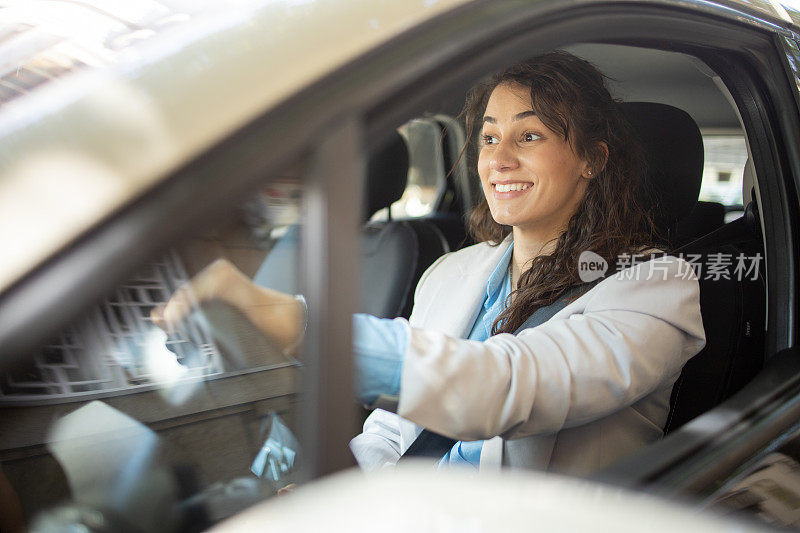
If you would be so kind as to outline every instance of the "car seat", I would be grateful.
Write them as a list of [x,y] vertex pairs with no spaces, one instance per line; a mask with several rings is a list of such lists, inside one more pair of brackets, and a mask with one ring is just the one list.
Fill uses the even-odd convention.
[[675,242],[676,245],[682,245],[687,244],[708,233],[721,227],[725,224],[725,220],[726,210],[724,205],[718,202],[698,201],[688,216],[681,220],[677,224]]
[[391,204],[400,199],[406,187],[409,163],[409,156],[405,142],[399,134],[394,133],[373,151],[369,157],[365,189],[365,213],[369,216],[384,208],[388,209],[388,220],[367,222],[362,231],[361,249],[361,299],[358,311],[386,318],[409,317],[413,302],[413,291],[424,270],[440,256],[450,251],[450,246],[443,232],[433,223],[423,218],[415,219],[393,220],[391,214]]
[[444,166],[448,176],[434,210],[425,219],[439,228],[448,240],[451,250],[457,250],[474,243],[466,232],[466,221],[470,212],[484,197],[478,180],[470,176],[466,154],[462,153],[466,141],[463,129],[457,120],[447,115],[437,114],[430,118],[438,124],[442,137],[442,150]]
[[[735,258],[739,253],[750,254],[759,253],[762,247],[755,203],[749,202],[743,217],[707,233],[712,227],[703,227],[711,216],[715,226],[719,223],[719,211],[715,206],[701,207],[700,212],[694,211],[702,177],[703,159],[702,137],[697,126],[688,114],[673,107],[661,104],[636,102],[623,104],[624,112],[644,145],[647,168],[646,177],[651,190],[648,200],[655,206],[657,224],[670,243],[675,244],[699,234],[707,234],[670,252],[703,265],[725,256]],[[737,280],[731,263],[725,271],[728,278],[708,279],[702,270],[698,273],[701,311],[706,337],[706,347],[685,365],[673,389],[669,415],[664,431],[669,432],[722,402],[746,384],[763,367],[764,287],[762,278]]]
[[[360,298],[357,311],[384,318],[409,317],[413,303],[413,292],[424,271],[440,256],[463,244],[465,240],[463,216],[451,212],[435,213],[428,217],[396,220],[391,217],[391,205],[402,197],[406,187],[409,167],[409,155],[404,139],[394,131],[386,140],[373,146],[368,157],[363,209],[365,224],[362,230],[360,266]],[[286,228],[284,235],[276,242],[254,276],[253,281],[258,285],[290,293],[299,292],[297,276],[300,239],[300,226],[293,225]],[[388,220],[369,221],[372,215],[385,208],[389,211]]]

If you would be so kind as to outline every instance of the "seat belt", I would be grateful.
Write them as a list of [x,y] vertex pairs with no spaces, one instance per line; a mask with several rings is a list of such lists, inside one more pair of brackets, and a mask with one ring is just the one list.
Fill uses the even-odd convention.
[[[414,441],[402,455],[399,462],[409,457],[425,457],[439,460],[456,444],[456,440],[436,433],[424,428]],[[559,299],[547,306],[540,307],[514,332],[515,336],[523,330],[538,326],[551,318],[570,303],[587,292],[604,278],[605,277],[593,281],[574,286],[566,291]]]
[[715,230],[703,236],[672,251],[670,255],[692,251],[700,250],[710,245],[728,244],[760,237],[760,226],[758,210],[755,202],[751,201],[746,207],[743,216],[722,226]]

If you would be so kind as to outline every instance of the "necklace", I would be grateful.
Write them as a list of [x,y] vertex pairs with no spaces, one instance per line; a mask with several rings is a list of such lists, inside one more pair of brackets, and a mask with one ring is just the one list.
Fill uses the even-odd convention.
[[512,260],[509,264],[509,276],[510,280],[511,290],[513,292],[515,288],[514,286],[513,271],[513,262]]

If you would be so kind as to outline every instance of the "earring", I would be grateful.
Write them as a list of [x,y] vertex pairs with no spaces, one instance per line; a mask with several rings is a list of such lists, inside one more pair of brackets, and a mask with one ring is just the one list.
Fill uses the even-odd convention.
[[586,172],[588,173],[587,174],[590,176],[592,175],[592,171],[590,170]]

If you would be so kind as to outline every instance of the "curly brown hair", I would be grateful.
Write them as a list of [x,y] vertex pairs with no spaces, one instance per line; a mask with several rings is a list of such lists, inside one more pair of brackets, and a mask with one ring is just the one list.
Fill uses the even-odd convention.
[[[589,62],[563,51],[555,51],[540,55],[510,67],[470,90],[462,114],[465,118],[468,139],[465,149],[470,157],[470,167],[475,173],[480,127],[488,100],[495,87],[502,84],[518,84],[530,88],[532,108],[544,125],[564,139],[579,157],[588,162],[596,175],[589,181],[583,200],[556,241],[552,254],[536,256],[521,276],[516,290],[509,296],[505,308],[493,325],[492,334],[516,331],[533,312],[556,301],[571,287],[581,284],[578,269],[580,253],[589,249],[604,258],[612,270],[621,254],[635,254],[664,243],[657,232],[651,212],[643,206],[642,199],[647,197],[643,152],[620,108],[620,103],[612,98],[605,84],[606,77]],[[499,224],[492,217],[485,197],[470,215],[469,233],[476,242],[487,241],[496,247],[511,231],[511,227]]]

